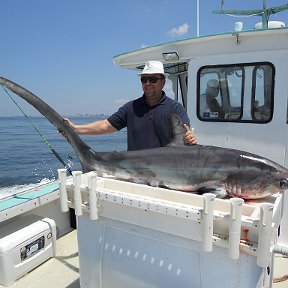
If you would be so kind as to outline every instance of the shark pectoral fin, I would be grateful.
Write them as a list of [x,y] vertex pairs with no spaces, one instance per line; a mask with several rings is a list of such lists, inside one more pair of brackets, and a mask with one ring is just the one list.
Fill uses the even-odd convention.
[[215,194],[216,196],[216,198],[223,199],[228,196],[227,190],[222,187],[212,186],[210,187],[202,187],[198,189],[197,190],[198,194],[211,193]]

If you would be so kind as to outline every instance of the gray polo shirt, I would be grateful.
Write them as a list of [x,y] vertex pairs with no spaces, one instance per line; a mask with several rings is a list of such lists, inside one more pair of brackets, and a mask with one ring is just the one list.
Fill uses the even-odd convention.
[[186,124],[190,126],[190,122],[187,114],[183,106],[178,102],[166,96],[163,91],[163,95],[159,102],[154,106],[150,106],[146,103],[144,93],[142,97],[127,103],[123,106],[115,113],[108,118],[108,120],[112,126],[116,128],[118,131],[127,126],[128,151],[144,149],[156,148],[168,145],[172,141],[171,120],[171,115],[174,113],[180,117],[182,124]]

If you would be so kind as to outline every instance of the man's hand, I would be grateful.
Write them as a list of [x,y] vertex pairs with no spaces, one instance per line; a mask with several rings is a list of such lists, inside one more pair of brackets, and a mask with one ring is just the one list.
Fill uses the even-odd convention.
[[184,143],[190,145],[198,144],[197,143],[197,139],[195,134],[194,133],[193,129],[190,128],[187,124],[183,124],[184,127],[186,131],[183,137]]
[[[63,122],[64,122],[70,126],[71,126],[71,127],[74,131],[75,129],[76,128],[74,123],[72,122],[67,118],[63,118]],[[67,141],[68,139],[68,135],[63,131],[58,131]]]

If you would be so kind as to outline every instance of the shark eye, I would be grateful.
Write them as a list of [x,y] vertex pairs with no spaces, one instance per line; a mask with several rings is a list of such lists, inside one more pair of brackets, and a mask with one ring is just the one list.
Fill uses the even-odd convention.
[[285,178],[285,180],[281,180],[280,183],[280,188],[284,188],[288,186],[288,182]]

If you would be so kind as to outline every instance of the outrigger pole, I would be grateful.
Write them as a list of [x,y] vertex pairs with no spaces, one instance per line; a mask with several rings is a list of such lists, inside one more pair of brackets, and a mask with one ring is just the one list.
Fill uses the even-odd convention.
[[200,7],[199,9],[199,0],[196,0],[196,17],[197,25],[196,23],[197,29],[197,37],[201,36],[200,35],[200,30],[199,32],[200,28],[200,20],[199,13],[200,15],[199,11]]
[[221,5],[221,10],[216,10],[212,11],[212,13],[219,14],[233,15],[252,16],[261,16],[262,18],[262,28],[264,29],[268,28],[268,23],[270,15],[278,13],[288,9],[288,4],[273,7],[266,9],[266,0],[263,0],[263,9],[261,10],[222,10],[224,1],[222,0]]

